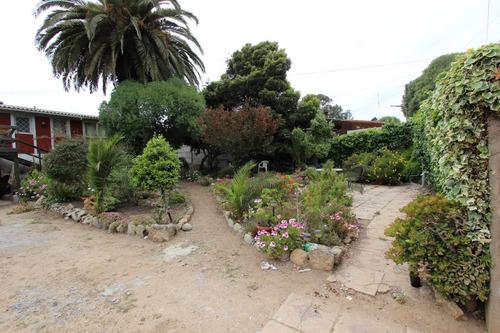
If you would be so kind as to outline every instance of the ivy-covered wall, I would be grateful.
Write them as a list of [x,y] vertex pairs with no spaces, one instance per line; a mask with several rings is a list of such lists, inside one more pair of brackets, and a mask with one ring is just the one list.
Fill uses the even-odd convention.
[[[488,228],[490,221],[490,204],[489,200],[490,190],[488,179],[488,166],[489,156],[486,120],[489,112],[498,112],[500,108],[500,44],[491,44],[476,50],[471,50],[453,64],[450,70],[439,79],[433,94],[421,107],[426,124],[431,167],[435,174],[435,186],[448,198],[460,202],[468,211],[469,238],[483,245],[490,243],[490,233]],[[486,248],[479,247],[483,252]]]

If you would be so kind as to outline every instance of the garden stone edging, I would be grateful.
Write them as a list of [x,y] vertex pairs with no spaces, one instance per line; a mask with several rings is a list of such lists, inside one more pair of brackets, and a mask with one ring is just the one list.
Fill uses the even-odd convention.
[[[130,236],[138,236],[144,239],[149,239],[155,242],[162,242],[170,240],[181,230],[186,232],[192,230],[193,226],[189,223],[194,212],[194,208],[190,203],[185,213],[177,224],[152,224],[151,226],[135,225],[132,221],[126,225],[122,222],[112,222],[107,229],[111,233],[125,233]],[[65,220],[73,220],[78,223],[87,224],[99,229],[103,229],[105,223],[98,217],[91,214],[84,209],[80,208],[76,208],[71,204],[56,203],[44,205],[45,196],[41,196],[35,203],[36,207],[40,208],[44,207],[46,210],[54,212],[63,216]]]
[[[297,266],[302,268],[309,267],[320,270],[332,272],[334,270],[334,266],[339,266],[346,251],[346,247],[337,246],[329,247],[317,244],[311,247],[308,252],[307,252],[302,249],[295,249],[289,256],[290,261]],[[230,216],[230,212],[223,209],[219,206],[228,225],[231,228],[239,234],[247,244],[252,245],[258,248],[251,233],[245,233],[241,224],[232,220]],[[347,237],[348,241],[346,245],[357,238],[357,234],[353,233]],[[219,203],[221,199],[219,196],[214,196]]]

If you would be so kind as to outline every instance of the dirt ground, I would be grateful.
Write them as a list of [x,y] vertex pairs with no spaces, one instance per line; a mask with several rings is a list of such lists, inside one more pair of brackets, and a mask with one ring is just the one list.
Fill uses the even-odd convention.
[[[266,324],[290,293],[294,292],[316,296],[319,307],[326,302],[336,302],[362,313],[383,317],[392,317],[401,322],[417,323],[425,319],[424,332],[461,332],[460,328],[446,328],[431,308],[419,308],[418,299],[410,299],[404,304],[399,304],[388,294],[371,297],[353,293],[351,301],[327,287],[324,283],[331,273],[318,271],[301,272],[289,262],[269,261],[265,255],[243,241],[227,224],[208,188],[184,182],[182,190],[193,204],[195,210],[191,223],[194,229],[189,232],[180,232],[173,241],[159,244],[122,234],[113,234],[64,219],[56,214],[44,211],[37,211],[14,215],[5,215],[14,207],[10,205],[0,207],[0,332],[257,332]],[[470,317],[465,332],[483,332],[483,321]],[[262,270],[262,261],[274,264],[277,270]]]

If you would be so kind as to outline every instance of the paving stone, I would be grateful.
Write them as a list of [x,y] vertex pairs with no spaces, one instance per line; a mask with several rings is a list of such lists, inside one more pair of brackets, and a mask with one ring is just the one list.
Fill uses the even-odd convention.
[[343,283],[346,287],[351,288],[357,291],[368,295],[375,296],[384,275],[384,272],[376,271],[371,269],[351,266],[347,269],[337,270],[334,274],[338,282]]
[[272,320],[270,320],[264,327],[260,332],[263,333],[295,333],[295,332],[299,333],[299,331],[283,325]]

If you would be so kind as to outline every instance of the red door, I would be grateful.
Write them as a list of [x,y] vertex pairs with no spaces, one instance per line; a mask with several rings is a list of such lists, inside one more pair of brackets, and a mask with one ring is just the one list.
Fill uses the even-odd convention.
[[[34,141],[33,136],[32,134],[26,134],[20,133],[22,134],[17,133],[16,136],[20,141],[33,145],[34,145]],[[34,154],[34,148],[33,148],[30,146],[25,145],[21,143],[19,145],[19,150],[22,152],[27,153]]]
[[[35,117],[36,143],[35,145],[48,151],[51,149],[51,136],[50,119],[47,117]],[[47,153],[42,151],[39,153]]]
[[12,126],[11,125],[11,118],[9,113],[0,113],[0,125]]
[[83,129],[82,122],[77,120],[72,120],[70,121],[71,137],[83,136]]

